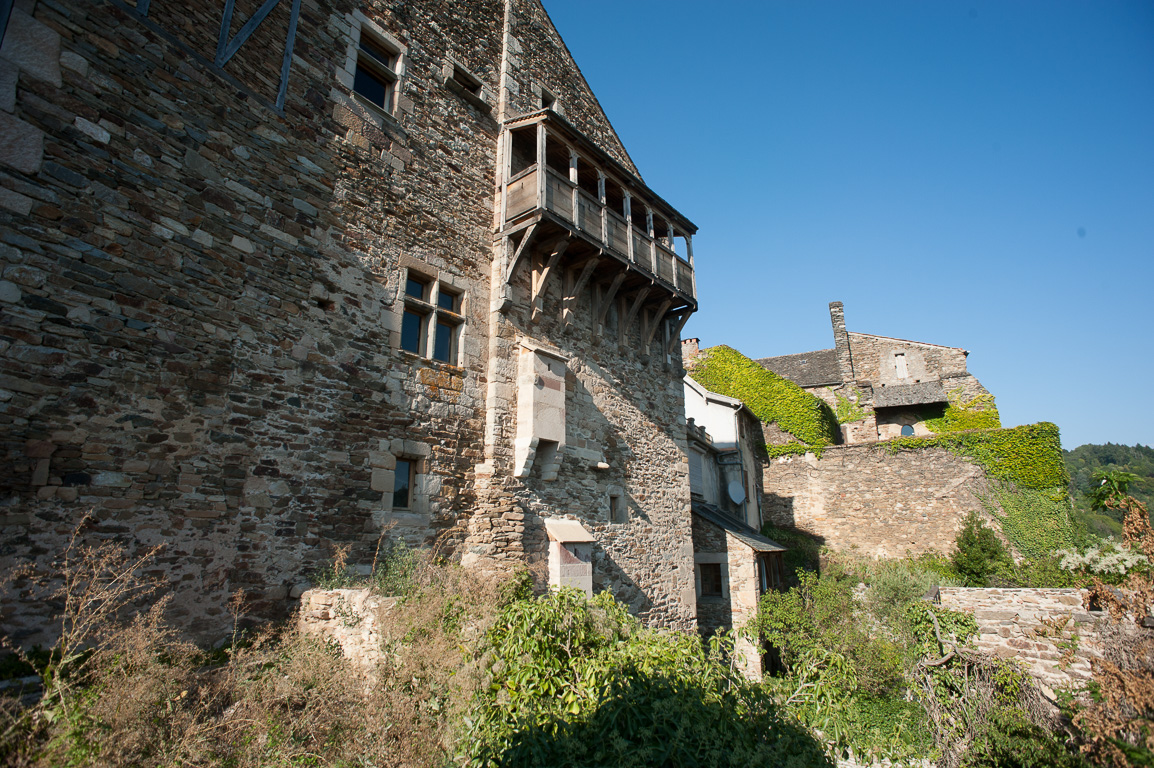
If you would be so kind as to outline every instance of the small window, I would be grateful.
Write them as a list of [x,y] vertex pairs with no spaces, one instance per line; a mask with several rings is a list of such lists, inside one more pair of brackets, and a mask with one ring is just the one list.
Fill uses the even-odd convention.
[[353,87],[354,92],[386,112],[393,112],[397,79],[396,72],[399,54],[373,35],[371,31],[362,26],[359,41]]
[[619,494],[611,494],[609,498],[610,520],[614,523],[623,523],[628,521],[628,509],[623,495]]
[[397,458],[394,477],[393,502],[393,509],[409,509],[411,505],[413,488],[416,470],[416,461],[409,459]]
[[699,566],[701,577],[701,595],[707,597],[719,597],[723,596],[721,563],[701,563]]
[[901,436],[915,436],[915,431],[913,425],[903,425],[901,428]]
[[420,355],[424,354],[425,344],[425,315],[407,308],[403,313],[401,339],[401,349]]
[[556,99],[553,94],[543,88],[541,90],[541,109],[552,109],[556,103]]
[[410,272],[407,278],[405,291],[406,295],[423,301],[427,301],[427,295],[429,286],[429,282]]
[[459,313],[459,304],[460,294],[452,291],[444,286],[441,286],[438,297],[437,305],[439,309],[447,310],[454,313]]
[[433,359],[443,362],[455,364],[457,357],[457,339],[459,324],[438,319],[436,326],[433,354]]
[[905,353],[896,353],[894,356],[895,371],[897,379],[905,379],[909,377],[908,368]]
[[458,65],[454,64],[453,69],[452,79],[466,91],[479,98],[481,97],[482,87],[480,80],[475,77]]

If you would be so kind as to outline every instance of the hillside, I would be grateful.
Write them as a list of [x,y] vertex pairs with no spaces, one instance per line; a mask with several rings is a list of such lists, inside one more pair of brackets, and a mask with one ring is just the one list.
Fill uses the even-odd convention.
[[1093,486],[1092,474],[1098,470],[1122,471],[1132,473],[1140,478],[1130,487],[1130,494],[1149,506],[1154,496],[1154,448],[1140,445],[1128,446],[1109,443],[1104,445],[1086,444],[1069,451],[1062,451],[1071,480],[1069,488],[1074,504],[1076,514],[1085,521],[1090,532],[1102,536],[1121,536],[1121,513],[1109,509],[1105,514],[1091,513],[1085,493]]

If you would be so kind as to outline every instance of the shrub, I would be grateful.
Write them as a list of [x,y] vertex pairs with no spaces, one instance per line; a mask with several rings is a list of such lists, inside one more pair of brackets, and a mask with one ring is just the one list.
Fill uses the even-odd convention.
[[479,651],[488,676],[479,690],[469,722],[468,762],[473,766],[541,766],[760,765],[829,766],[819,744],[802,729],[781,719],[767,693],[748,683],[728,663],[733,651],[731,637],[717,634],[707,650],[695,635],[659,632],[644,628],[605,592],[590,601],[573,589],[560,589],[532,600],[513,602],[502,611]]
[[1012,567],[1013,563],[1004,545],[993,530],[985,526],[976,512],[971,511],[965,519],[963,526],[956,539],[956,549],[951,560],[953,568],[964,581],[966,586],[975,587],[985,587],[1000,567]]

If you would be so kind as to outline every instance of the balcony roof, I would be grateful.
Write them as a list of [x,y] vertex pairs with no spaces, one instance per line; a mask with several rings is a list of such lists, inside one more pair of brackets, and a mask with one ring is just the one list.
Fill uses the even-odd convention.
[[690,235],[696,234],[698,227],[650,188],[637,176],[603,150],[590,138],[575,127],[562,116],[551,109],[543,109],[507,120],[504,124],[505,129],[511,130],[543,122],[561,134],[583,154],[587,155],[599,165],[606,166],[619,181],[673,223],[675,227]]

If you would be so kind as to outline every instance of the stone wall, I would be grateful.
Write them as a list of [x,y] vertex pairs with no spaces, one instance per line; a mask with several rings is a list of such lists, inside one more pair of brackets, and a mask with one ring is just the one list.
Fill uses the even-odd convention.
[[819,537],[833,549],[854,549],[869,556],[896,557],[930,551],[950,552],[967,512],[983,510],[975,494],[987,487],[983,469],[939,447],[890,454],[882,444],[834,446],[826,449],[819,460],[814,454],[787,456],[771,459],[764,468],[764,516],[775,525],[801,529]]
[[[698,596],[697,609],[698,627],[703,634],[708,635],[720,629],[741,629],[756,616],[760,595],[757,553],[731,533],[695,514],[693,520],[693,534],[694,556],[696,563],[721,563],[724,596]],[[743,637],[737,640],[735,649],[739,656],[738,666],[750,679],[759,680],[762,674],[762,655],[757,643]]]
[[303,633],[336,642],[346,657],[355,661],[367,670],[373,669],[382,658],[382,643],[385,638],[384,620],[399,598],[373,595],[369,589],[335,589],[331,590],[313,589],[302,593],[297,623]]
[[[469,547],[514,561],[545,552],[541,516],[570,513],[588,520],[604,541],[598,552],[599,579],[653,622],[690,627],[694,614],[680,358],[642,347],[635,328],[620,345],[595,336],[587,316],[565,326],[555,290],[537,322],[527,312],[528,274],[518,276],[512,313],[493,311],[502,260],[492,232],[500,119],[541,106],[533,84],[545,83],[566,115],[624,164],[629,159],[537,1],[302,3],[282,108],[277,104],[292,4],[280,3],[227,64],[213,64],[222,2],[153,3],[146,18],[122,0],[19,2],[0,55],[0,555],[2,568],[30,560],[46,566],[85,512],[87,541],[116,540],[133,549],[164,543],[155,571],[173,586],[173,618],[207,640],[228,630],[227,595],[243,587],[259,617],[283,616],[293,606],[288,590],[345,544],[352,564],[367,565],[382,534],[460,555]],[[548,344],[568,354],[568,446],[557,483],[511,478],[517,350],[526,339]],[[461,295],[457,358],[443,363],[400,349],[407,276]],[[351,92],[361,30],[389,39],[399,51],[395,107],[382,111]],[[16,640],[41,643],[49,606],[8,597],[0,607]],[[394,510],[392,491],[398,458],[416,465],[411,503]],[[608,523],[608,491],[614,486],[629,496],[630,522]],[[479,97],[449,84],[456,65],[481,82]],[[234,36],[249,11],[238,8]]]
[[985,589],[944,587],[939,590],[942,607],[972,613],[979,626],[978,647],[1001,658],[1014,660],[1020,663],[1053,694],[1056,689],[1081,686],[1091,679],[1091,661],[1102,656],[1102,646],[1099,630],[1100,612],[1091,612],[1084,609],[1086,591],[1075,589]]

